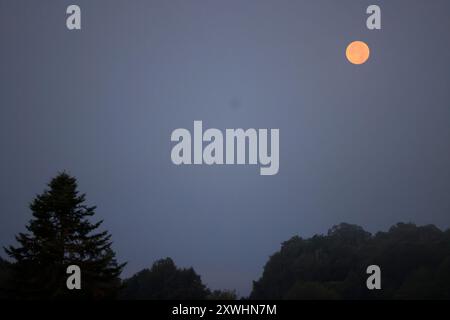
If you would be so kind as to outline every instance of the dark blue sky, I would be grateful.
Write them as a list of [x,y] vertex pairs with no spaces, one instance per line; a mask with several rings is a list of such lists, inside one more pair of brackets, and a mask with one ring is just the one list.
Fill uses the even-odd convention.
[[[98,205],[98,215],[112,233],[119,259],[128,261],[125,277],[151,264],[155,259],[171,256],[179,266],[193,266],[211,288],[236,288],[242,295],[248,294],[253,280],[258,278],[268,257],[295,233],[305,237],[324,232],[339,222],[357,223],[370,231],[384,230],[399,221],[450,227],[450,40],[450,1],[412,1],[188,0],[154,1],[42,1],[0,0],[0,245],[10,245],[31,217],[27,205],[57,171],[66,170],[76,176],[90,204]],[[173,166],[170,157],[170,133],[177,128],[192,128],[193,120],[202,120],[205,128],[280,128],[280,172],[274,176],[259,176],[259,166]],[[344,55],[347,44],[354,40],[365,40],[373,50],[369,62],[362,66],[349,65]],[[82,31],[70,32],[65,27],[65,8],[74,2],[82,8]],[[376,3],[382,7],[382,31],[369,31],[365,25],[365,7]]]

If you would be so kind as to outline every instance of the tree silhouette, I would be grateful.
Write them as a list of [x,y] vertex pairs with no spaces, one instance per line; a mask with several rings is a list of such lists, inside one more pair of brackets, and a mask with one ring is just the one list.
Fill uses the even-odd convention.
[[139,272],[129,279],[124,282],[124,288],[121,297],[125,299],[150,300],[175,300],[184,299],[195,300],[206,299],[210,292],[202,282],[200,277],[192,268],[186,269],[178,269],[171,258],[166,258],[156,261],[153,265],[151,269],[145,269]]
[[[95,207],[89,207],[85,205],[85,195],[78,192],[76,179],[65,173],[61,173],[48,184],[49,189],[36,197],[30,205],[33,217],[27,226],[28,233],[21,233],[16,237],[19,247],[10,246],[4,250],[15,261],[12,265],[13,287],[15,297],[23,299],[47,299],[78,298],[101,299],[114,297],[120,287],[120,281],[119,276],[125,264],[119,265],[115,259],[115,254],[111,248],[110,236],[107,231],[94,233],[100,226],[102,222],[92,223],[88,220],[95,214]],[[82,275],[82,290],[68,290],[66,286],[67,275],[66,270],[69,265],[76,265],[80,267]]]
[[[263,276],[254,283],[250,299],[450,299],[450,231],[443,232],[433,225],[418,227],[413,224],[398,223],[387,232],[382,232],[372,235],[356,225],[341,224],[330,229],[327,235],[317,235],[305,240],[297,236],[283,243],[280,251],[271,256],[264,268]],[[382,270],[382,290],[368,290],[366,286],[367,275],[366,268],[371,264],[379,265]]]
[[[150,269],[144,269],[122,283],[119,277],[125,264],[118,264],[111,246],[111,235],[106,231],[98,231],[102,221],[92,224],[90,220],[95,213],[95,207],[85,206],[85,195],[78,192],[76,179],[63,172],[48,183],[49,188],[35,198],[30,205],[33,217],[27,226],[27,233],[19,233],[16,237],[19,246],[10,246],[4,249],[13,261],[7,262],[0,258],[0,298],[39,299],[106,299],[110,298],[170,300],[183,299],[215,299],[219,300],[236,299],[236,291],[209,290],[202,282],[200,276],[192,269],[178,268],[170,258],[156,261]],[[262,277],[254,283],[249,299],[450,299],[450,229],[444,232],[432,225],[419,227],[413,224],[400,223],[390,228],[388,232],[379,232],[373,235],[358,226],[343,223],[331,228],[326,235],[316,235],[307,239],[295,236],[282,244],[280,251],[273,254],[265,265]],[[382,290],[368,290],[366,286],[366,268],[371,264],[379,265],[382,270]],[[67,277],[66,270],[69,265],[78,265],[81,270],[81,290],[69,290],[66,285]]]

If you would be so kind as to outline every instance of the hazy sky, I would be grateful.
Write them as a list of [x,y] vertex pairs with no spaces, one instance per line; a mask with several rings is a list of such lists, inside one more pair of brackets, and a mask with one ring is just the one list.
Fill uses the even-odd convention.
[[[236,288],[240,294],[248,294],[269,256],[279,249],[280,243],[297,234],[305,237],[325,232],[337,222],[357,223],[370,231],[384,230],[400,221],[450,227],[450,18],[450,1],[324,1],[276,0],[44,1],[0,0],[0,246],[11,244],[31,217],[28,204],[53,176],[63,169],[76,176],[90,204],[98,205],[97,216],[105,220],[104,226],[111,232],[120,261],[128,261],[125,277],[170,255],[179,266],[193,266],[211,288]],[[274,176],[259,176],[259,166],[174,166],[170,160],[170,133],[177,128],[192,128],[194,120],[202,120],[205,128],[280,128],[280,172]],[[350,65],[344,55],[347,44],[354,40],[365,40],[371,48],[371,59],[363,66]],[[382,7],[382,31],[369,31],[365,25],[367,5],[378,4]],[[82,8],[82,31],[66,30],[66,7],[74,2]]]

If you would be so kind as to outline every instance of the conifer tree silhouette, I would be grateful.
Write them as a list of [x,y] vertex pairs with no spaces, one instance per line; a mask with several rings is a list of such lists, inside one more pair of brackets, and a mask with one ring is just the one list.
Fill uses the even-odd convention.
[[[16,237],[19,247],[10,246],[4,250],[14,261],[12,268],[14,293],[17,298],[28,299],[70,299],[74,298],[101,299],[114,298],[120,288],[120,274],[125,264],[118,264],[111,246],[111,235],[106,231],[96,232],[103,221],[92,223],[88,219],[95,214],[96,207],[89,207],[85,205],[85,194],[79,194],[76,179],[65,173],[61,173],[48,184],[49,189],[36,197],[30,205],[33,217],[27,226],[28,233],[21,233]],[[81,270],[81,290],[68,290],[66,283],[68,276],[65,271],[69,265],[78,265]]]

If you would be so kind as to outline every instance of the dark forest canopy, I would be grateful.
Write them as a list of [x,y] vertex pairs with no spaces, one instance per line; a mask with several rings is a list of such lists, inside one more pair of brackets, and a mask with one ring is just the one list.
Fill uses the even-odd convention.
[[[271,256],[264,268],[263,276],[253,284],[252,299],[450,299],[450,230],[444,232],[432,225],[419,227],[413,224],[398,223],[387,232],[382,232],[372,235],[358,226],[347,224],[341,224],[330,229],[327,235],[317,235],[307,239],[296,236],[283,243],[280,251]],[[366,267],[373,264],[379,265],[382,271],[382,290],[369,291],[366,286]]]
[[236,294],[232,291],[224,291],[216,290],[211,292],[202,282],[200,276],[195,272],[193,268],[178,268],[170,257],[155,262],[151,268],[142,270],[129,279],[124,281],[124,286],[121,297],[123,299],[154,300],[176,300],[183,299],[196,300],[209,299],[232,300],[236,299]]
[[208,291],[206,287],[202,282],[200,277],[192,268],[186,269],[180,269],[176,267],[172,259],[166,258],[155,262],[151,268],[142,270],[129,279],[124,282],[124,288],[121,295],[123,299],[149,299],[154,300],[187,299],[204,299],[208,296]]

